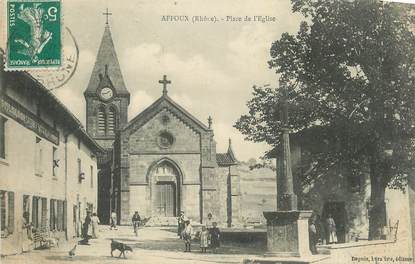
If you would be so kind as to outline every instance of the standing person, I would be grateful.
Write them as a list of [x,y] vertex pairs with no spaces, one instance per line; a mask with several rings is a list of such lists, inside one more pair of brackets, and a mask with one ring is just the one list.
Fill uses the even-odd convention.
[[327,219],[326,221],[328,233],[329,241],[328,239],[328,244],[333,243],[337,243],[336,225],[334,220],[331,214],[329,214]]
[[179,239],[183,239],[182,234],[183,231],[185,226],[185,215],[183,211],[181,211],[179,217],[177,218],[178,220],[178,236],[181,238]]
[[137,237],[138,233],[139,224],[141,220],[139,213],[138,215],[138,211],[135,211],[135,212],[132,218],[132,222],[134,230],[135,235],[136,235]]
[[87,245],[89,244],[89,236],[88,234],[89,226],[91,223],[91,218],[90,213],[88,210],[83,224],[82,230],[82,234],[83,240],[80,241],[80,244]]
[[191,252],[191,243],[192,235],[193,231],[192,226],[190,223],[190,220],[186,220],[185,223],[185,227],[183,231],[181,232],[183,233],[182,236],[184,240],[185,246],[185,251],[183,252]]
[[213,218],[212,213],[209,212],[207,216],[206,222],[205,223],[208,231],[209,230],[213,228],[213,220],[214,222]]
[[96,213],[93,213],[92,218],[91,216],[92,230],[92,238],[94,238],[94,239],[98,238],[98,226],[100,223],[100,221]]
[[206,226],[202,226],[202,230],[200,234],[200,243],[201,251],[202,253],[206,253],[206,251],[209,245],[208,243],[209,239],[210,233],[207,229]]
[[316,223],[315,217],[312,217],[309,226],[309,242],[310,250],[312,254],[317,254],[317,250],[316,246],[318,238],[317,232]]
[[116,231],[117,229],[116,225],[117,221],[117,215],[114,210],[113,212],[112,210],[110,218],[110,225],[111,223],[110,228],[112,231],[113,227]]
[[211,246],[213,250],[213,253],[217,253],[217,250],[220,246],[220,231],[218,227],[216,222],[213,222],[212,224],[213,226],[210,232],[211,240]]
[[22,250],[23,252],[27,252],[29,251],[32,237],[31,234],[31,224],[29,221],[29,212],[25,212],[23,213],[22,226]]
[[323,244],[323,245],[326,244],[326,229],[320,215],[318,213],[316,216],[315,227],[316,225],[318,243]]

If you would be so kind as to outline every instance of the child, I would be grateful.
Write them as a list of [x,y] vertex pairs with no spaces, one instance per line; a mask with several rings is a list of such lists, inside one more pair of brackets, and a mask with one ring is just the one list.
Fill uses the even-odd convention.
[[193,233],[192,227],[190,223],[190,220],[186,220],[185,223],[185,228],[184,228],[182,237],[183,237],[185,244],[185,252],[191,252],[191,247],[192,231]]
[[113,212],[112,210],[110,218],[111,227],[110,225],[110,228],[112,231],[113,227],[116,231],[117,229],[116,225],[117,221],[117,215],[114,210]]
[[202,230],[200,234],[200,242],[201,252],[205,254],[208,246],[209,232],[206,227],[207,226],[202,226]]
[[213,253],[217,253],[217,248],[221,247],[220,246],[220,231],[218,227],[217,229],[217,223],[215,222],[212,223],[213,226],[210,232],[211,238],[211,246],[213,250]]

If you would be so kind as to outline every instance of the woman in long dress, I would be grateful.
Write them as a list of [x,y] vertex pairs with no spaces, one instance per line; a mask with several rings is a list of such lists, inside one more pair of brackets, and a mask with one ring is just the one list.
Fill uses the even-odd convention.
[[92,238],[96,239],[97,237],[98,239],[98,226],[100,223],[100,221],[96,213],[93,213],[93,216],[91,217],[92,229]]
[[31,225],[29,221],[29,214],[28,212],[24,212],[23,214],[22,225],[22,252],[28,252],[30,249],[30,245],[32,244],[31,239]]
[[334,220],[331,214],[330,213],[326,221],[327,225],[328,232],[329,236],[329,240],[328,242],[329,244],[333,243],[337,243],[336,225]]

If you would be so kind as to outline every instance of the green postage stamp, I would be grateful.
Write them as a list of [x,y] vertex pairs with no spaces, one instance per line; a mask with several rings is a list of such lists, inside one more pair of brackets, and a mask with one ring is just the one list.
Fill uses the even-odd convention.
[[62,6],[60,0],[6,0],[7,26],[7,31],[6,69],[11,70],[44,69],[56,69],[60,67],[62,63]]

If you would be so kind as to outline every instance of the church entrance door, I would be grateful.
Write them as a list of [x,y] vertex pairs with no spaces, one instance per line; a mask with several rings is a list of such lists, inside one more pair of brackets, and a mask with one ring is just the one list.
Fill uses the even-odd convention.
[[155,204],[156,214],[159,216],[165,216],[169,217],[171,216],[175,216],[175,196],[176,198],[175,191],[175,184],[172,182],[159,182],[155,185],[154,206]]
[[173,217],[177,216],[180,209],[180,174],[178,170],[170,161],[164,160],[158,164],[152,169],[151,180],[151,194],[152,214],[153,216],[168,217]]

